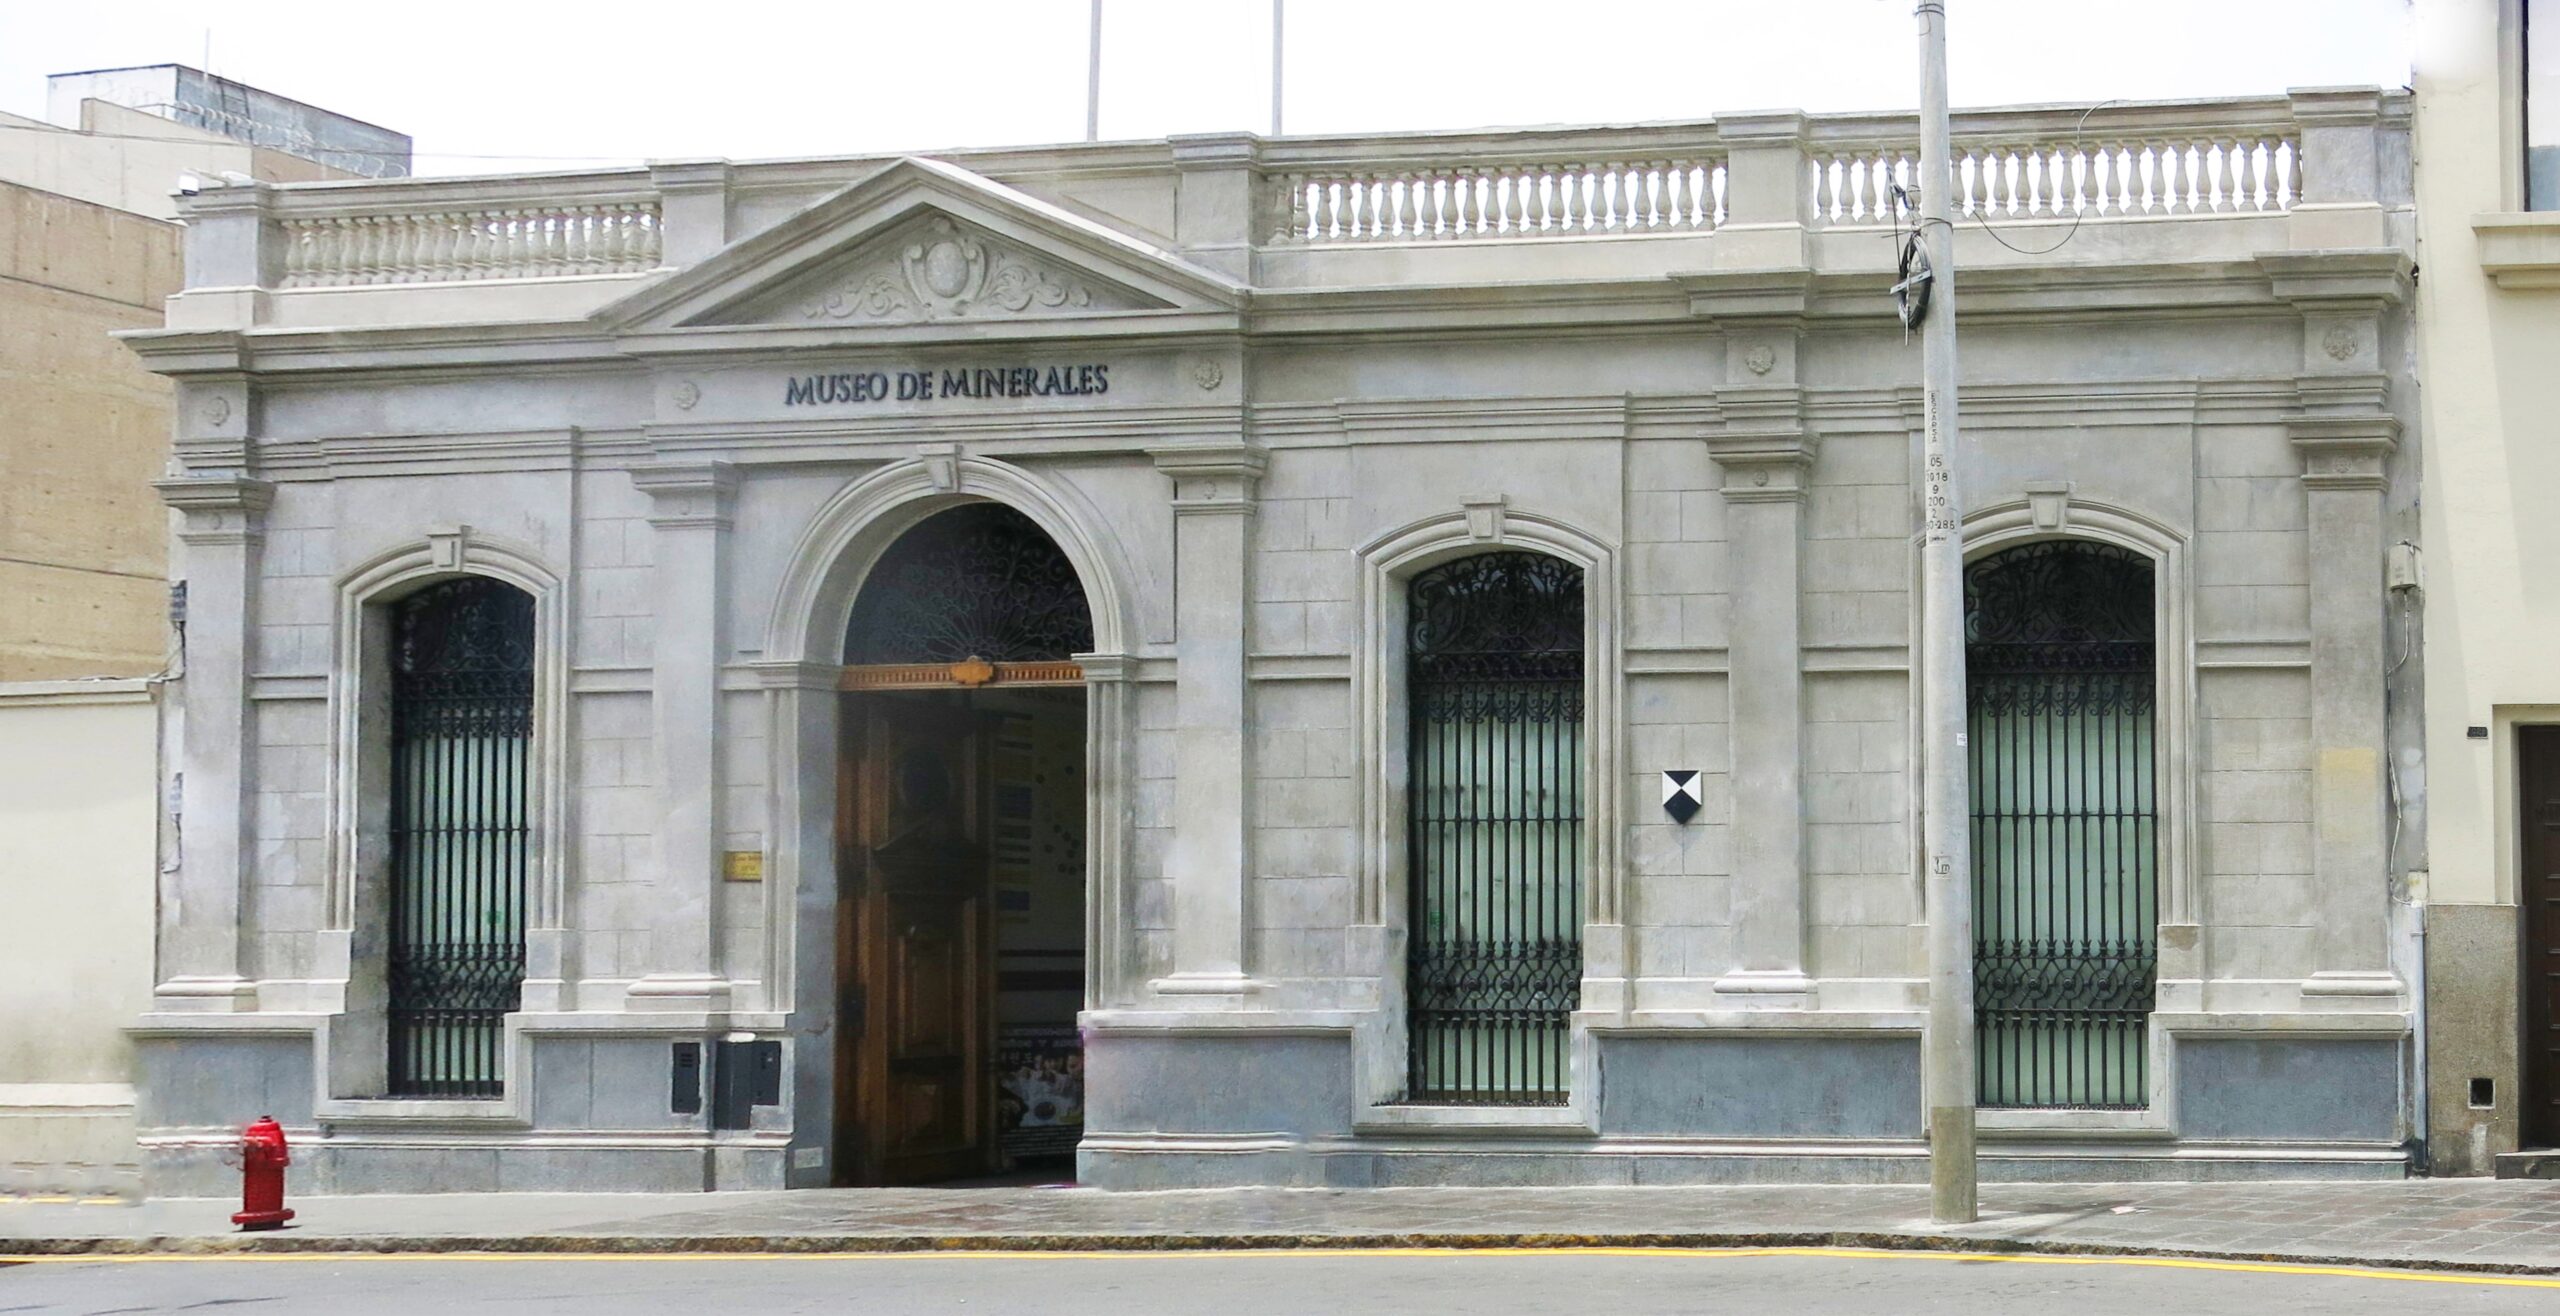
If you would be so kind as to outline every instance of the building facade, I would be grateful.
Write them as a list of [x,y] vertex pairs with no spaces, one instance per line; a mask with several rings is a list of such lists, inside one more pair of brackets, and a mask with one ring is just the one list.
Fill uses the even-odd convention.
[[[1894,1180],[1925,1174],[1919,1069],[1925,993],[1913,711],[1918,356],[1893,317],[1913,121],[1779,112],[1642,128],[1265,140],[1254,136],[488,179],[221,188],[190,200],[188,287],[133,349],[178,384],[177,473],[160,484],[189,551],[180,863],[163,890],[159,989],[138,1031],[146,1157],[161,1190],[211,1184],[221,1130],[274,1113],[319,1190],[776,1186],[959,1178],[1074,1148],[1080,1177],[1101,1186]],[[2015,1179],[2404,1174],[2414,1125],[2413,950],[2393,798],[2391,697],[2418,679],[2390,645],[2390,546],[2414,534],[2409,107],[2401,94],[2349,88],[2262,99],[1960,115],[1965,535],[1986,1173]]]
[[2422,473],[2425,504],[2425,779],[2429,811],[2427,990],[2430,1151],[2436,1173],[2560,1174],[2560,913],[2560,855],[2551,851],[2560,785],[2560,684],[2551,669],[2560,543],[2523,498],[2548,460],[2550,419],[2560,393],[2539,365],[2560,343],[2560,215],[2560,85],[2560,11],[2515,0],[2424,0],[2416,6],[2415,130],[2427,164],[2420,177],[2422,258],[2428,271],[2419,303],[2429,446]]

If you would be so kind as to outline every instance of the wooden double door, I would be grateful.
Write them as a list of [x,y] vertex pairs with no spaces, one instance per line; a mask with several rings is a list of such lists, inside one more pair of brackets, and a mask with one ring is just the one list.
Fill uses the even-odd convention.
[[990,1075],[993,986],[985,835],[984,734],[964,698],[852,693],[843,697],[837,833],[840,877],[837,925],[836,1178],[847,1185],[899,1185],[970,1176],[991,1169],[992,1119]]

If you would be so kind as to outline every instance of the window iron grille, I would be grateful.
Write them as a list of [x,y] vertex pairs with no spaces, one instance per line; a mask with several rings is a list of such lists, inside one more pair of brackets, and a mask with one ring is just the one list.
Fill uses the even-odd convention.
[[994,663],[1063,661],[1094,646],[1091,614],[1080,578],[1059,546],[1025,514],[1000,504],[974,503],[933,514],[889,545],[863,584],[847,628],[845,661],[848,665],[951,664],[974,658]]
[[2155,756],[2154,572],[2148,559],[2117,547],[2077,541],[2045,541],[1998,552],[1968,565],[1965,578],[1978,1083],[1983,1107],[2138,1110],[2149,1103],[2149,1021],[2156,1002],[2158,821]]
[[493,1098],[501,1095],[504,1015],[518,1008],[525,965],[524,926],[530,833],[527,804],[532,719],[534,607],[532,597],[502,582],[469,576],[432,585],[395,605],[391,668],[390,933],[387,961],[390,1094],[404,1097]]
[[1458,559],[1414,578],[1408,590],[1409,812],[1408,1070],[1404,1101],[1419,1103],[1539,1106],[1563,1104],[1570,1093],[1570,1025],[1582,974],[1584,603],[1582,571],[1539,553],[1499,552]]

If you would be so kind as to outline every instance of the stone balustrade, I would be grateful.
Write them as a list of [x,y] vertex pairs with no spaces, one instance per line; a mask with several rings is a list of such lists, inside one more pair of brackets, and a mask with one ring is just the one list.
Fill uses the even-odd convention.
[[[1181,215],[1172,247],[1243,276],[1272,260],[1292,263],[1285,279],[1325,282],[1323,262],[1365,247],[1651,239],[1760,244],[1778,232],[1888,226],[1918,173],[1916,121],[1907,115],[1783,113],[1655,125],[1263,139],[1252,135],[952,152],[939,158],[1069,207],[1109,212],[1157,189],[1157,204]],[[238,237],[205,242],[189,286],[299,289],[633,276],[693,263],[785,213],[874,173],[887,160],[876,157],[734,165],[713,161],[575,174],[213,189],[189,202],[190,223],[234,223]],[[2406,100],[2370,89],[2333,89],[2257,98],[1977,111],[1956,115],[1958,214],[1981,222],[2211,220],[2289,216],[2301,201],[2373,203],[2374,161],[2406,148]],[[1715,261],[1749,265],[1762,258],[1738,246]]]
[[[2071,216],[2087,221],[2147,215],[2257,213],[2288,211],[2299,191],[2299,142],[2293,136],[2208,134],[2161,137],[2100,137],[2028,142],[1956,142],[1957,187],[1952,206],[1959,216],[2001,219]],[[1875,224],[1907,219],[1918,167],[1917,142],[1816,150],[1808,154],[1813,221],[1822,225]]]
[[295,288],[520,279],[636,273],[658,268],[661,250],[658,203],[653,199],[602,203],[364,212],[281,218],[282,287]]
[[1276,224],[1268,239],[1272,245],[1376,241],[1428,241],[1708,231],[1724,220],[1725,162],[1702,157],[1653,161],[1567,162],[1459,162],[1418,167],[1277,174],[1271,177]]

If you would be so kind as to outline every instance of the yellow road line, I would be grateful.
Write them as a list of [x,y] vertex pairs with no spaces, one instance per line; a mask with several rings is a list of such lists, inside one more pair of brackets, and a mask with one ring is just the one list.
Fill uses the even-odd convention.
[[1028,1251],[966,1250],[847,1252],[480,1252],[424,1253],[333,1252],[79,1255],[0,1255],[0,1264],[58,1264],[345,1262],[662,1262],[976,1260],[1125,1261],[1254,1257],[1286,1258],[1383,1259],[1600,1257],[1695,1260],[1795,1257],[1826,1259],[2133,1267],[2369,1279],[2477,1286],[2560,1289],[2560,1278],[2165,1257],[1963,1252],[1806,1247],[1716,1248],[1577,1247],[1397,1248],[1309,1248],[1230,1250]]

